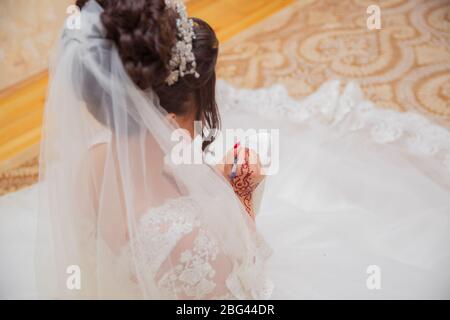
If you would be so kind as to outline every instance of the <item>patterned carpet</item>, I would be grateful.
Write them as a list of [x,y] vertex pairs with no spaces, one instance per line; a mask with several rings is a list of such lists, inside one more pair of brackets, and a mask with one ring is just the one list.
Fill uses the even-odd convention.
[[[283,83],[294,97],[301,98],[311,93],[327,80],[335,78],[355,80],[361,84],[368,98],[383,108],[391,108],[402,111],[416,110],[450,129],[450,0],[385,0],[381,1],[365,0],[301,0],[293,5],[245,31],[222,45],[217,75],[238,86],[253,88]],[[23,165],[0,175],[0,194],[10,192],[31,184],[37,180],[37,157]],[[381,30],[368,30],[366,23],[368,16],[366,7],[377,2],[381,8]]]
[[38,158],[37,156],[32,159],[24,163],[18,167],[9,170],[0,174],[0,195],[16,191],[27,186],[29,186],[37,182],[38,178]]
[[[362,0],[319,0],[315,1],[299,1],[290,7],[240,34],[223,45],[219,67],[219,77],[227,79],[236,85],[252,88],[267,86],[276,83],[283,83],[293,96],[300,98],[315,91],[324,81],[335,78],[355,80],[362,85],[367,97],[381,107],[394,109],[402,111],[415,110],[450,128],[450,0],[386,0],[382,1]],[[379,3],[381,10],[381,30],[371,30],[367,28],[367,7],[374,3]]]

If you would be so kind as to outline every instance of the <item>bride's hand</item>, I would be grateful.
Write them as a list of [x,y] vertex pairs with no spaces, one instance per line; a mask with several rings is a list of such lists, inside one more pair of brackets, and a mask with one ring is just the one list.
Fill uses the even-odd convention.
[[219,166],[219,169],[233,188],[236,194],[244,206],[247,212],[253,219],[255,218],[253,210],[252,199],[253,193],[257,186],[263,181],[264,177],[261,172],[261,163],[258,155],[254,150],[237,145],[231,150],[226,155],[222,165]]

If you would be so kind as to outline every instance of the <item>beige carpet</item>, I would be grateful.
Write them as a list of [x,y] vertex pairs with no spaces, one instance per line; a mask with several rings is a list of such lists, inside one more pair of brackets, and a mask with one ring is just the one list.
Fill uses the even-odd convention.
[[[336,78],[356,80],[362,85],[367,97],[381,107],[394,109],[402,111],[415,110],[450,128],[450,0],[433,1],[397,0],[374,1],[370,0],[331,0],[301,1],[240,34],[223,45],[219,67],[219,76],[228,80],[238,86],[253,88],[280,83],[284,84],[293,96],[300,98],[313,92],[326,80]],[[381,9],[381,30],[371,30],[367,28],[367,6],[379,2]]]
[[[402,111],[415,110],[450,128],[450,0],[386,0],[382,1],[362,0],[300,0],[295,4],[222,44],[218,72],[219,76],[238,86],[254,88],[280,83],[284,84],[293,96],[300,98],[312,93],[326,80],[336,78],[356,80],[362,85],[367,97],[383,108],[391,108]],[[37,158],[23,165],[0,175],[0,195],[34,183],[37,178]],[[382,25],[380,30],[368,30],[366,23],[368,5],[380,3]]]

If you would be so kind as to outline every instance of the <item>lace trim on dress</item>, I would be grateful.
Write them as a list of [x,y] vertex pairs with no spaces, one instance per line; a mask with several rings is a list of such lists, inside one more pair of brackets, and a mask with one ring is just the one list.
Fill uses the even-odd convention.
[[319,123],[323,125],[336,127],[341,132],[351,132],[365,129],[369,132],[373,142],[384,144],[396,142],[405,144],[410,152],[420,155],[432,156],[450,172],[450,132],[445,128],[432,122],[420,114],[413,112],[401,112],[379,108],[369,101],[365,100],[361,89],[355,82],[349,82],[341,95],[340,88],[340,81],[334,80],[325,83],[313,94],[302,100],[298,101],[290,97],[285,87],[279,85],[255,90],[237,89],[220,79],[218,85],[218,104],[223,112],[233,111],[246,112],[251,112],[266,118],[281,118],[298,123]]
[[[137,249],[139,263],[144,266],[145,270],[153,276],[158,286],[167,297],[176,297],[181,296],[198,299],[210,298],[217,285],[214,280],[216,273],[214,263],[220,253],[220,247],[214,237],[205,230],[195,214],[200,208],[193,199],[185,197],[170,199],[161,206],[150,210],[142,217],[138,229],[138,238]],[[226,286],[229,292],[212,298],[219,299],[266,299],[270,297],[273,287],[265,274],[265,263],[271,252],[261,237],[257,236],[254,247],[249,249],[249,257],[247,261],[242,263],[235,263],[226,281]],[[178,243],[186,237],[192,238],[191,243],[169,267],[163,267],[164,262],[168,259]]]

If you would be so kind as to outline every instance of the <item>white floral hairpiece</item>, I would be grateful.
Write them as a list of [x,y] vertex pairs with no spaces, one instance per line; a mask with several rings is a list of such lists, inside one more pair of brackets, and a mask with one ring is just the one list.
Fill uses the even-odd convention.
[[194,25],[193,20],[188,18],[186,7],[182,1],[178,0],[165,0],[166,7],[174,10],[178,13],[179,17],[176,22],[177,26],[177,35],[178,39],[175,45],[172,49],[172,55],[169,63],[170,69],[170,73],[165,82],[170,86],[176,83],[179,79],[179,78],[189,74],[193,74],[197,78],[201,77],[196,70],[197,65],[195,56],[193,52],[193,41],[196,37],[194,31]]

